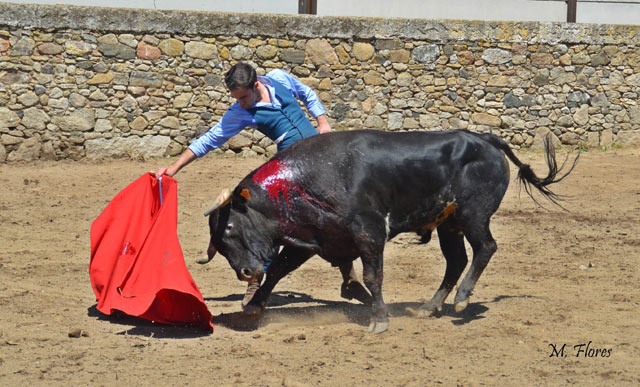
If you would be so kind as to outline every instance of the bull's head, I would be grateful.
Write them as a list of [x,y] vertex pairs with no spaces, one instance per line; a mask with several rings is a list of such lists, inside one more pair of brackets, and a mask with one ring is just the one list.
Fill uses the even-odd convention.
[[226,258],[240,280],[250,281],[262,275],[264,263],[277,252],[274,242],[274,233],[273,220],[269,220],[263,213],[252,206],[252,201],[257,202],[259,208],[259,198],[252,199],[248,189],[237,188],[234,192],[226,190],[221,193],[212,207],[204,215],[209,216],[210,240],[207,259],[199,259],[198,263],[208,263],[218,251]]

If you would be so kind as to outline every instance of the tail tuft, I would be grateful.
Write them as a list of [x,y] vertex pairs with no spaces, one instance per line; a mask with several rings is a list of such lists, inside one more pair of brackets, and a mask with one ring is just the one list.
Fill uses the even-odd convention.
[[544,140],[544,150],[546,159],[546,163],[549,171],[545,178],[540,178],[536,175],[528,164],[519,164],[518,180],[524,188],[527,194],[538,204],[539,204],[533,195],[532,188],[533,186],[549,200],[556,205],[564,209],[559,203],[562,198],[551,190],[548,186],[561,181],[572,172],[576,165],[579,158],[580,154],[576,156],[567,172],[563,173],[568,159],[568,155],[559,168],[556,159],[555,149],[552,143],[549,134]]
[[533,187],[541,193],[549,200],[556,205],[564,209],[558,202],[563,198],[550,190],[548,186],[561,181],[570,174],[576,165],[580,155],[579,153],[573,161],[570,167],[566,173],[563,172],[568,160],[568,155],[559,168],[556,159],[555,149],[551,141],[551,136],[547,135],[544,140],[544,150],[547,166],[549,170],[548,175],[544,178],[539,178],[533,171],[530,165],[522,163],[515,155],[507,143],[501,139],[491,134],[481,134],[483,138],[494,146],[502,151],[519,169],[518,178],[520,185],[532,199],[536,204],[540,205],[533,195]]

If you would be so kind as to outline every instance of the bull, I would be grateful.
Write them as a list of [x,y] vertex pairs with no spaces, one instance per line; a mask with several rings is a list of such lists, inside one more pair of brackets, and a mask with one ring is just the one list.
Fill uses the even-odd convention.
[[464,131],[390,133],[376,131],[356,130],[326,134],[305,139],[284,150],[245,177],[233,191],[224,192],[205,214],[209,219],[210,234],[209,259],[218,251],[224,255],[240,280],[253,281],[262,276],[264,264],[275,256],[266,273],[266,279],[243,311],[249,315],[261,315],[267,300],[278,281],[316,254],[345,272],[360,257],[363,267],[363,281],[370,293],[372,313],[368,331],[378,333],[387,330],[389,321],[382,293],[384,244],[400,233],[416,232],[424,243],[429,242],[433,229],[437,231],[446,266],[443,281],[431,300],[419,308],[420,316],[441,312],[445,300],[459,280],[468,262],[464,238],[470,243],[473,253],[471,265],[455,296],[455,311],[459,313],[465,309],[475,285],[497,248],[489,228],[491,218],[498,208],[509,184],[510,175],[507,157],[518,169],[518,179],[534,202],[533,188],[556,204],[560,198],[547,187],[565,178],[576,165],[577,157],[566,173],[561,174],[565,165],[558,167],[553,146],[547,138],[545,147],[548,175],[542,179],[517,158],[506,142],[493,135]]

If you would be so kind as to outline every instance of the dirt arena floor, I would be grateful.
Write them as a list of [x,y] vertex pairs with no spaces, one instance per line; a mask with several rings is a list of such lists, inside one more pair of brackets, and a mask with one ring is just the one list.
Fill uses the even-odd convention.
[[[335,386],[514,385],[640,385],[640,150],[622,149],[584,152],[572,176],[553,187],[559,194],[571,196],[564,202],[568,213],[548,203],[541,209],[519,189],[513,178],[505,200],[493,218],[492,229],[499,248],[480,280],[468,308],[461,314],[454,313],[451,295],[440,317],[416,318],[406,311],[430,299],[442,280],[444,265],[436,234],[428,245],[419,245],[416,235],[404,234],[387,243],[383,292],[391,314],[389,331],[379,335],[366,333],[370,311],[362,305],[339,298],[340,273],[317,256],[280,282],[258,327],[248,330],[233,325],[231,317],[236,316],[245,287],[220,255],[207,266],[194,263],[207,252],[208,227],[202,214],[222,188],[232,186],[265,160],[208,156],[179,173],[179,235],[187,265],[214,317],[215,333],[209,334],[193,328],[165,326],[121,316],[112,318],[98,313],[88,274],[90,225],[115,194],[145,172],[168,164],[170,160],[83,162],[48,162],[0,166],[0,242],[0,385],[170,385]],[[541,152],[517,152],[523,161],[531,163],[539,175],[547,173]],[[68,336],[74,329],[83,331],[80,337]]]

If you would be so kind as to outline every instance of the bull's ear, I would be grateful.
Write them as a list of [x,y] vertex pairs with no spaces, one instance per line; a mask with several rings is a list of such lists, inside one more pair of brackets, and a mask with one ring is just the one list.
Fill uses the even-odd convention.
[[247,188],[241,190],[239,195],[247,200],[247,201],[250,200],[251,197],[249,189],[245,189]]
[[231,199],[231,190],[227,188],[220,193],[212,206],[206,211],[205,210],[204,216],[208,216],[214,211],[218,208],[227,204]]
[[232,206],[233,208],[242,212],[246,212],[247,208],[247,203],[251,197],[250,189],[237,187],[233,194],[234,198],[232,202]]

